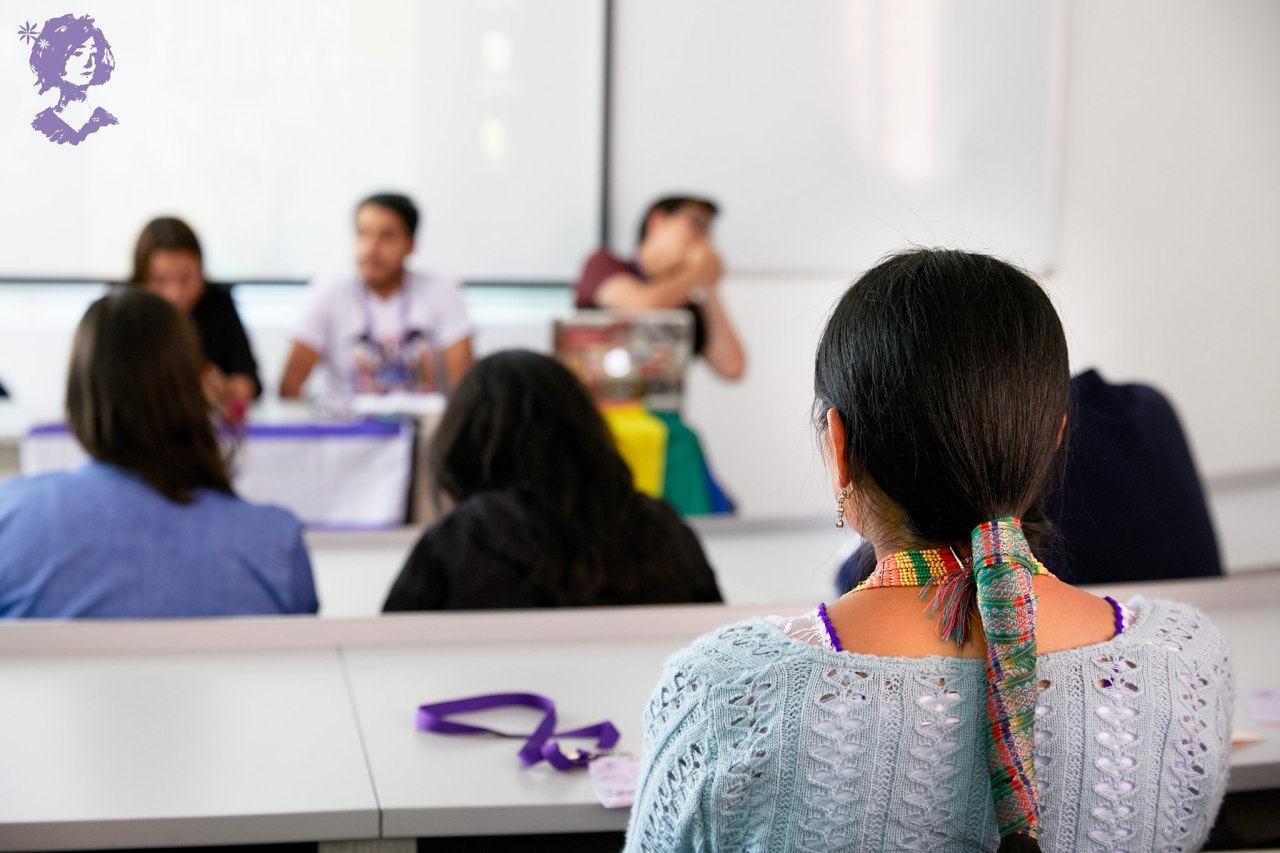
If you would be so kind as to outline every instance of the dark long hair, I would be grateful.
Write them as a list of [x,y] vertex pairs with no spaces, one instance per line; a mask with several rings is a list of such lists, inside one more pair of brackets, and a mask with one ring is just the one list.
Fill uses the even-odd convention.
[[475,363],[454,392],[431,445],[429,464],[438,490],[459,502],[485,491],[512,490],[535,521],[536,553],[530,553],[530,582],[548,600],[561,605],[633,600],[643,583],[659,582],[665,571],[679,578],[679,567],[654,564],[643,497],[634,490],[631,473],[616,449],[611,434],[585,388],[569,370],[553,359],[529,351],[514,350],[497,353]]
[[93,458],[137,474],[168,499],[180,503],[191,502],[193,489],[208,488],[229,494],[233,492],[202,391],[200,350],[189,320],[161,298],[139,290],[120,289],[92,303],[75,333],[66,393],[67,413],[72,433]]
[[918,249],[889,257],[861,277],[842,297],[827,324],[816,355],[815,388],[818,419],[828,405],[837,409],[846,430],[845,456],[857,483],[866,476],[905,513],[909,534],[922,542],[968,546],[974,526],[1006,515],[1020,516],[1032,545],[1043,531],[1042,497],[1054,476],[1059,436],[1069,397],[1069,369],[1065,336],[1053,306],[1041,287],[1023,271],[989,256],[952,250]]
[[153,254],[159,251],[182,251],[194,255],[197,260],[203,262],[202,250],[198,238],[192,228],[184,221],[175,217],[159,217],[150,221],[142,230],[135,245],[133,268],[129,282],[134,285],[146,284],[150,260]]

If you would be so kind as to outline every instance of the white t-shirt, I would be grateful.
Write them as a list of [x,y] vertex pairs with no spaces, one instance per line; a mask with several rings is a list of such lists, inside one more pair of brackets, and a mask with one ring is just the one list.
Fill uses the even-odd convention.
[[401,288],[385,300],[374,294],[357,274],[335,280],[313,280],[309,286],[309,297],[294,338],[320,354],[332,393],[385,393],[391,391],[429,392],[447,390],[440,352],[474,334],[463,299],[461,281],[406,270]]

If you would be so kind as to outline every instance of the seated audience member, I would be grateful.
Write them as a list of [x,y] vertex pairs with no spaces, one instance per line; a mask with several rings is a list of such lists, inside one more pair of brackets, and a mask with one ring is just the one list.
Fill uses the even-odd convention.
[[1033,555],[1038,524],[1028,517],[1051,475],[1068,400],[1068,358],[1063,330],[1047,296],[1027,274],[987,256],[947,250],[915,250],[885,260],[862,276],[838,302],[816,351],[815,423],[829,468],[838,519],[871,542],[880,558],[867,582],[837,601],[799,616],[751,619],[709,634],[670,660],[647,713],[640,781],[627,838],[627,850],[886,850],[1082,851],[1116,839],[1128,850],[1200,849],[1223,797],[1228,770],[1233,699],[1228,645],[1210,620],[1190,606],[1138,597],[1123,605],[1061,582]]
[[199,347],[189,322],[160,297],[125,288],[91,304],[75,335],[67,387],[67,412],[72,433],[93,459],[80,468],[0,483],[0,617],[45,617],[144,618],[317,612],[317,599],[299,522],[284,509],[249,504],[235,497],[201,389]]
[[131,283],[164,298],[193,321],[206,366],[203,376],[207,398],[218,408],[238,412],[259,396],[262,390],[255,359],[246,333],[235,306],[229,286],[207,282],[204,277],[202,248],[194,231],[181,219],[161,216],[145,226],[137,241]]
[[297,331],[279,391],[283,398],[296,398],[315,366],[324,362],[331,391],[339,395],[450,391],[472,365],[472,326],[462,297],[462,282],[405,269],[405,261],[414,250],[419,214],[411,199],[399,194],[378,194],[361,201],[355,212],[357,274],[328,282],[312,282],[307,306]]
[[1136,384],[1112,385],[1091,369],[1072,379],[1072,402],[1065,446],[1065,469],[1060,488],[1051,489],[1045,510],[1062,535],[1056,550],[1064,579],[1076,583],[1116,583],[1222,575],[1222,567],[1215,533],[1192,453],[1177,415],[1167,398],[1151,387]]
[[525,351],[506,351],[479,361],[457,388],[434,437],[428,459],[436,489],[457,503],[447,516],[427,530],[414,549],[385,602],[386,611],[711,602],[722,600],[714,577],[696,537],[669,505],[636,492],[631,474],[585,389],[568,369],[549,357]]
[[576,286],[576,305],[581,308],[603,308],[628,311],[687,308],[694,315],[694,348],[723,379],[740,379],[745,373],[745,354],[719,295],[722,263],[710,242],[710,228],[718,209],[711,200],[681,196],[663,198],[653,203],[641,221],[636,258],[624,261],[602,247],[587,259]]
[[[1222,575],[1222,568],[1215,533],[1190,448],[1174,409],[1163,395],[1146,385],[1110,385],[1093,369],[1073,377],[1061,481],[1049,488],[1045,514],[1058,531],[1049,551],[1061,579],[1077,584],[1134,582]],[[870,545],[866,544],[842,565],[837,576],[837,592],[844,593],[866,578],[876,559]]]

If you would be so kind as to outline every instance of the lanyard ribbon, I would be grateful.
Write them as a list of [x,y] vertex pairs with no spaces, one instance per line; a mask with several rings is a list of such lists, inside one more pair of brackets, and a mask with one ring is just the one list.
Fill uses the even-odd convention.
[[[544,760],[560,771],[587,766],[592,759],[608,753],[621,737],[619,731],[608,721],[564,732],[555,732],[556,720],[555,703],[547,697],[530,693],[504,693],[470,697],[419,706],[416,717],[416,729],[443,734],[488,734],[525,741],[518,754],[523,767],[530,767]],[[495,729],[451,721],[448,717],[455,714],[474,712],[509,706],[527,707],[545,712],[543,718],[533,733],[528,735],[504,732]],[[557,738],[596,738],[597,746],[595,751],[577,750],[566,756],[559,748]]]

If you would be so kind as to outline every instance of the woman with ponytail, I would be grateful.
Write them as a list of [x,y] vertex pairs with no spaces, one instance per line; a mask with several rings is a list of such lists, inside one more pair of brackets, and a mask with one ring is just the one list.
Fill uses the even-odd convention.
[[1227,643],[1204,615],[1185,605],[1136,598],[1124,604],[1062,584],[1035,556],[1044,525],[1040,502],[1053,477],[1067,415],[1068,363],[1064,333],[1048,297],[1027,274],[988,256],[945,250],[914,250],[886,259],[857,281],[838,302],[817,348],[815,424],[832,479],[837,527],[851,527],[874,546],[877,562],[870,576],[852,592],[803,616],[748,620],[707,635],[669,661],[648,709],[640,785],[627,836],[628,851],[1042,851],[1200,849],[1225,791],[1233,697]]

